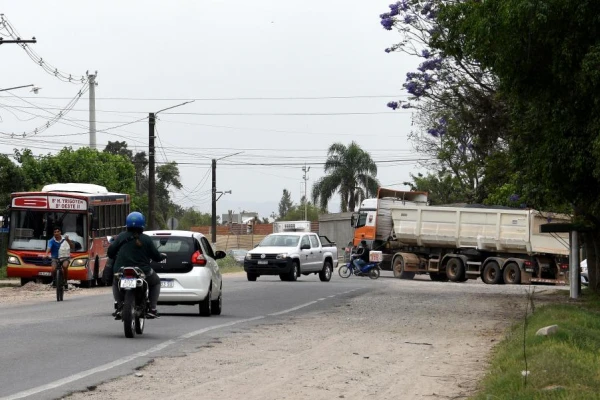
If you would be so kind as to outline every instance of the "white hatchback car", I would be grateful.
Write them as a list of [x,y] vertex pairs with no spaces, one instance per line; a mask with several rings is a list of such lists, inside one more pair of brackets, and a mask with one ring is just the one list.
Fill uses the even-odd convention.
[[200,316],[220,315],[222,310],[222,277],[216,260],[227,256],[223,251],[214,251],[206,237],[198,232],[175,230],[158,230],[143,232],[151,237],[158,251],[167,255],[166,259],[158,263],[152,261],[151,266],[158,275],[161,282],[161,288],[158,305],[199,305],[199,312]]

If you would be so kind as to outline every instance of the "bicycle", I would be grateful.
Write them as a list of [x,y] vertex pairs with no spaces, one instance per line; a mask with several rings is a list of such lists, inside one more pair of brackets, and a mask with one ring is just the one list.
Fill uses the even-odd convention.
[[64,271],[65,262],[68,263],[69,261],[69,257],[62,257],[60,258],[53,258],[51,259],[53,263],[56,263],[55,274],[56,293],[58,302],[63,301],[64,295],[65,286],[67,286],[67,282],[66,277]]

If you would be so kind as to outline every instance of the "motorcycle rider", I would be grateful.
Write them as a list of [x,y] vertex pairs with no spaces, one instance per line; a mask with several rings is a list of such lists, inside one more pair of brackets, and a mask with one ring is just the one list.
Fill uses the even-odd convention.
[[[157,310],[157,303],[160,292],[160,279],[150,266],[151,261],[159,262],[167,257],[163,254],[159,253],[152,240],[148,235],[142,234],[145,227],[145,217],[139,212],[131,212],[126,218],[126,231],[121,233],[117,237],[110,245],[107,251],[107,256],[114,260],[113,269],[113,273],[117,273],[121,267],[137,267],[141,269],[146,276],[146,281],[149,286],[149,293],[150,309],[147,314],[147,318],[159,318]],[[118,279],[114,279],[113,284],[113,295],[117,305],[116,319],[120,319],[123,300],[121,296]]]
[[360,245],[361,246],[357,249],[357,253],[354,255],[353,264],[358,270],[360,272],[362,272],[362,267],[369,263],[369,255],[370,251],[365,240],[361,240]]

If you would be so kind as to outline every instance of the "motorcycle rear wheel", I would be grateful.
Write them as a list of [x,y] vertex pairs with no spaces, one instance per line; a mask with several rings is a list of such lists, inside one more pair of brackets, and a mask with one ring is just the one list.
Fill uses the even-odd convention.
[[377,268],[373,268],[369,271],[368,275],[370,279],[378,279],[380,275],[380,270]]
[[125,297],[122,312],[122,317],[124,329],[125,336],[128,338],[134,338],[137,330],[136,321],[137,317],[135,315],[135,292],[132,290],[127,290],[125,293]]
[[350,277],[351,273],[352,273],[350,268],[346,265],[343,266],[338,269],[339,276],[343,278],[346,278]]

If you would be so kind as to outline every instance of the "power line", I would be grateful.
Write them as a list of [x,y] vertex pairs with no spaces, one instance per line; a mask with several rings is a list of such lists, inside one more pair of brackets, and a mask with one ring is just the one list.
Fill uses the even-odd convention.
[[[49,74],[54,76],[63,82],[78,83],[85,83],[87,80],[85,76],[77,76],[73,77],[73,75],[59,70],[55,67],[48,63],[25,43],[19,44],[31,59],[32,60]],[[5,30],[11,38],[16,39],[22,37],[12,25],[5,17],[4,14],[0,14],[0,30]]]
[[[334,100],[338,99],[342,100],[349,99],[389,98],[406,97],[409,95],[397,94],[391,94],[389,95],[361,95],[339,96],[326,96],[304,97],[233,97],[211,98],[154,98],[132,97],[96,97],[96,99],[103,100],[128,101],[201,101],[282,101],[305,100]],[[43,96],[37,97],[32,95],[30,98],[48,99],[59,100],[65,98],[59,97]]]

